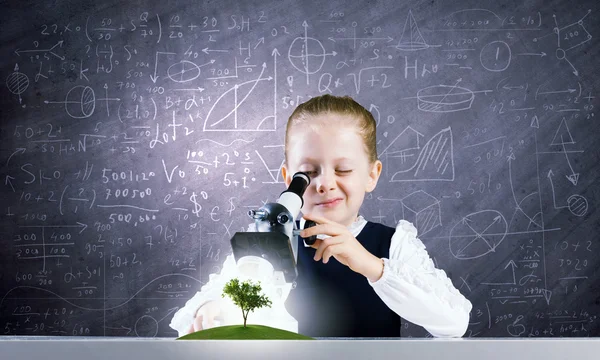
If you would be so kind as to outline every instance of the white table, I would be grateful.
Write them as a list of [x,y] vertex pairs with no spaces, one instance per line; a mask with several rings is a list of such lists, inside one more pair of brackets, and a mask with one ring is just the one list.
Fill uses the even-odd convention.
[[493,360],[542,359],[546,360],[559,359],[600,359],[600,338],[557,338],[507,339],[503,338],[419,339],[389,339],[371,340],[349,339],[321,339],[312,341],[268,340],[214,340],[176,341],[171,338],[115,338],[33,337],[19,336],[7,337],[0,337],[0,359],[77,360],[106,360],[127,359],[131,360],[178,359],[283,359],[287,360],[338,359],[379,359]]

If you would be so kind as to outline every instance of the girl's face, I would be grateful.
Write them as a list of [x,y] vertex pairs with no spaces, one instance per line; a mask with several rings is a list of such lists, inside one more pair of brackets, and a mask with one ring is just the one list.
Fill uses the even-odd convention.
[[[288,163],[282,167],[282,173],[287,187],[291,183],[292,177],[296,172],[301,171],[307,173],[312,180],[303,197],[304,201],[302,212],[322,216],[332,221],[348,226],[353,223],[357,216],[366,194],[374,189],[380,176],[382,165],[378,159],[374,164],[369,164],[368,156],[362,139],[352,121],[344,119],[344,115],[327,113],[307,118],[307,123],[299,124],[292,128],[287,149],[288,157]],[[309,126],[316,123],[321,126]]]

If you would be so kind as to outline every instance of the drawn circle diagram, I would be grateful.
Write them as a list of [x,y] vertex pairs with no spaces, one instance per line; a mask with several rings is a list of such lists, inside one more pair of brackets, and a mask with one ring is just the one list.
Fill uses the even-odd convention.
[[568,207],[572,214],[577,216],[579,217],[583,216],[587,213],[588,207],[588,203],[586,199],[580,195],[571,195],[567,200]]
[[[325,62],[326,55],[326,51],[322,44],[319,40],[309,37],[296,37],[293,41],[288,50],[288,58],[293,67],[305,74],[314,74],[321,70]],[[308,49],[317,49],[313,54]]]
[[154,317],[146,315],[142,315],[136,322],[134,327],[136,335],[139,337],[155,337],[158,332],[158,323]]
[[495,251],[496,247],[502,242],[506,235],[508,228],[507,223],[503,215],[497,211],[493,210],[485,210],[473,213],[466,216],[460,221],[452,227],[449,237],[449,246],[451,254],[456,258],[460,260],[475,259]]
[[486,70],[494,72],[500,72],[506,70],[510,64],[511,60],[511,50],[509,46],[506,42],[502,41],[494,41],[485,45],[480,52],[480,60],[481,64]]
[[27,76],[23,73],[19,72],[13,72],[7,77],[6,81],[6,85],[10,92],[14,94],[19,95],[23,93],[27,89],[29,84],[29,80]]
[[196,79],[200,76],[201,70],[199,66],[192,62],[187,60],[183,60],[170,66],[167,71],[167,75],[171,80],[175,82],[182,83],[188,82]]
[[72,88],[67,94],[65,100],[65,110],[70,117],[79,119],[88,117],[93,114],[95,107],[95,93],[91,87],[79,85]]
[[443,113],[446,112],[452,112],[470,109],[471,106],[474,99],[474,93],[469,89],[461,87],[449,85],[435,85],[419,90],[417,93],[418,108],[423,111]]

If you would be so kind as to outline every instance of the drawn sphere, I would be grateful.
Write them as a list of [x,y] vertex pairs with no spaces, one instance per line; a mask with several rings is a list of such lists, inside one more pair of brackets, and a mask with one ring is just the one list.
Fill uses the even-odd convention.
[[87,118],[93,114],[95,107],[95,93],[91,87],[78,85],[74,87],[67,93],[65,101],[65,111],[73,118]]
[[[321,70],[325,62],[325,57],[326,51],[321,42],[311,37],[296,37],[290,46],[288,53],[288,57],[291,63],[296,69],[305,74],[314,74]],[[318,50],[314,53],[310,53],[308,49],[316,48]]]
[[19,95],[21,94],[28,88],[29,82],[28,76],[20,72],[13,72],[7,77],[6,82],[7,87],[11,93]]
[[571,195],[567,200],[568,207],[571,212],[575,215],[580,217],[585,215],[587,213],[588,207],[588,203],[586,199],[580,195]]
[[506,235],[508,228],[505,218],[501,213],[495,210],[483,210],[465,216],[458,222],[454,225],[450,231],[449,242],[450,251],[455,258],[462,260],[473,259],[481,257],[493,252],[504,239]]
[[170,66],[167,71],[168,76],[171,80],[175,82],[182,83],[188,82],[196,79],[200,76],[201,70],[199,66],[192,62],[187,60],[183,60]]
[[135,326],[135,332],[138,337],[155,337],[158,333],[158,323],[154,317],[146,315],[143,315],[136,321]]

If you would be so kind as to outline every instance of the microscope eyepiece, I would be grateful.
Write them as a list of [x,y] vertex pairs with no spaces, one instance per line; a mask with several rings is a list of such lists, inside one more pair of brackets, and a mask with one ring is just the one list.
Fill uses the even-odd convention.
[[303,206],[303,195],[306,189],[310,183],[310,177],[306,173],[302,172],[296,172],[293,176],[292,180],[288,188],[283,192],[282,192],[280,196],[287,192],[295,193],[301,200],[301,206]]

